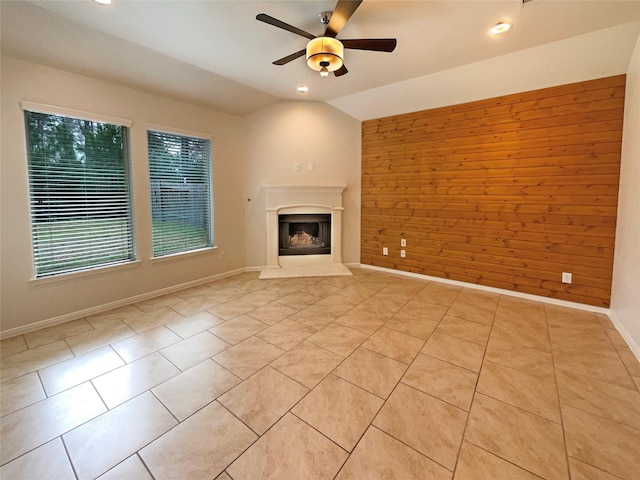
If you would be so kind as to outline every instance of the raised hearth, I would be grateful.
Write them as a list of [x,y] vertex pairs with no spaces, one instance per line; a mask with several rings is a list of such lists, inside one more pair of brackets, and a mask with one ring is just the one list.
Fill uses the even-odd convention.
[[[319,276],[352,275],[342,262],[341,245],[342,210],[342,193],[347,186],[316,186],[279,185],[263,187],[266,197],[267,229],[267,263],[259,278],[273,278]],[[291,230],[290,223],[301,224]],[[283,218],[293,220],[289,222],[284,220],[287,226],[283,227]],[[308,221],[302,219],[307,216]],[[329,232],[323,232],[328,228]]]

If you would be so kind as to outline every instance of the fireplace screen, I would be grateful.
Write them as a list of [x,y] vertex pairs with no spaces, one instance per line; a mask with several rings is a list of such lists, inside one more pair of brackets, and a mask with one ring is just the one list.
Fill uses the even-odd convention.
[[304,255],[331,254],[331,214],[293,214],[291,215],[279,215],[279,255]]

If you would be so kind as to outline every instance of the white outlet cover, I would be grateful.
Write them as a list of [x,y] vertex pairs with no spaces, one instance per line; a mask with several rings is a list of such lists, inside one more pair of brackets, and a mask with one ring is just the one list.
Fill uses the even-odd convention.
[[383,247],[383,255],[388,255],[388,249],[387,247]]
[[572,273],[564,272],[562,274],[562,283],[569,284],[573,283],[572,282]]
[[401,245],[402,247],[406,247],[406,239],[401,239]]
[[400,256],[403,258],[407,257],[406,256],[406,252],[405,250],[401,250],[400,252]]

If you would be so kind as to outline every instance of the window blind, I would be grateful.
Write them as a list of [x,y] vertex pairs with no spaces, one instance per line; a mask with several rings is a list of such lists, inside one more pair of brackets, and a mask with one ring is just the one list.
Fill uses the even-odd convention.
[[211,141],[206,139],[156,131],[148,131],[148,148],[152,213],[153,256],[157,257],[209,247],[213,245],[213,205],[211,163]]
[[128,128],[118,125],[46,113],[25,111],[27,139],[32,237],[35,277],[41,277],[127,262],[135,258],[128,151]]

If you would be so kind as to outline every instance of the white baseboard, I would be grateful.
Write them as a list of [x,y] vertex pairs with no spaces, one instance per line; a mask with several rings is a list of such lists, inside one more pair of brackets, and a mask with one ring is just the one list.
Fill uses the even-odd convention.
[[0,340],[32,332],[44,328],[75,320],[123,306],[140,302],[148,299],[180,290],[210,282],[248,271],[257,271],[253,268],[241,268],[235,270],[176,285],[115,301],[78,311],[51,318],[0,332]]
[[623,338],[629,347],[632,352],[640,363],[640,347],[634,340],[630,333],[626,329],[620,320],[618,319],[613,311],[609,311],[608,315],[611,321]]

